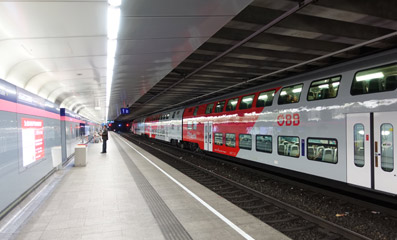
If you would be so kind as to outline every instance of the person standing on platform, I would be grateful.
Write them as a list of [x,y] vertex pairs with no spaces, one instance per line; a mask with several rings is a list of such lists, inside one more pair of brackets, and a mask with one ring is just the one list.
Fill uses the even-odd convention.
[[106,146],[107,148],[106,142],[108,139],[108,132],[106,124],[105,126],[104,124],[102,133],[101,136],[102,134],[103,146],[101,154],[102,153],[106,153]]

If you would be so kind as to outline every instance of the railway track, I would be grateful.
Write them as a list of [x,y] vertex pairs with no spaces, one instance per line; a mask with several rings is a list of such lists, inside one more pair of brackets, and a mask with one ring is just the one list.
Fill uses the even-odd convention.
[[[217,173],[213,170],[208,170],[200,160],[196,161],[191,161],[190,155],[199,158],[207,158],[205,156],[190,152],[172,149],[169,144],[158,142],[154,143],[138,136],[132,136],[128,134],[122,134],[126,139],[137,144],[145,149],[149,149],[152,154],[159,157],[164,161],[201,184],[205,186],[249,213],[293,239],[322,239],[326,240],[337,239],[372,239],[362,235],[303,210],[265,194],[229,178]],[[161,144],[166,144],[165,149],[160,149]]]

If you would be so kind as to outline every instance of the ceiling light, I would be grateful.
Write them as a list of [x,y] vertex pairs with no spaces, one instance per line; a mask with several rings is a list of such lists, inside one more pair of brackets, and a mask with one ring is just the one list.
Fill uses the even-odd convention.
[[368,74],[360,76],[357,76],[356,79],[357,82],[362,81],[374,79],[381,78],[385,77],[383,76],[385,75],[381,72],[377,72],[377,73]]
[[108,4],[113,7],[120,7],[121,5],[121,0],[108,0]]
[[115,61],[115,56],[117,48],[117,40],[119,28],[120,18],[120,12],[121,0],[108,0],[109,8],[108,6],[107,27],[107,35],[108,39],[107,46],[107,60],[106,95],[106,120],[108,120],[108,116],[110,101],[111,88],[112,84],[114,67]]

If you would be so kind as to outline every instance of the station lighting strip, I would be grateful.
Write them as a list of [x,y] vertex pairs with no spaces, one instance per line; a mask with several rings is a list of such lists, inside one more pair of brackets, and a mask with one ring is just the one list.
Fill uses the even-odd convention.
[[120,12],[121,0],[108,0],[107,23],[107,60],[106,95],[106,115],[105,122],[108,120],[108,116],[110,101],[111,88],[112,84],[114,67],[115,63],[115,56],[117,48],[117,40],[119,28],[120,20]]

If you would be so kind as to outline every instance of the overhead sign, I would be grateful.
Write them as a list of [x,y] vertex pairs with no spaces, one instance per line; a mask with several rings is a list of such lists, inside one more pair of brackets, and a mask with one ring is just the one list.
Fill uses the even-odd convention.
[[129,114],[130,112],[129,108],[121,108],[121,111],[120,111],[122,115],[125,114]]
[[30,164],[43,158],[45,153],[44,148],[44,137],[43,120],[35,119],[22,118],[22,135],[23,157],[23,165],[24,167]]

